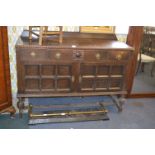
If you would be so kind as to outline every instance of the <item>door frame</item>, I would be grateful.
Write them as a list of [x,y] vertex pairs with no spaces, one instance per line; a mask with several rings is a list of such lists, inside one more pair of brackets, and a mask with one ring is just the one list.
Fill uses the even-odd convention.
[[155,92],[150,93],[148,92],[142,92],[142,93],[140,92],[132,93],[133,80],[134,80],[136,70],[137,62],[137,58],[140,51],[140,48],[143,35],[143,27],[145,26],[130,26],[129,29],[127,38],[127,42],[125,42],[129,45],[134,47],[135,49],[134,54],[134,58],[133,58],[130,72],[131,72],[129,79],[128,87],[129,89],[127,97],[132,98],[150,98],[155,97]]
[[2,36],[0,36],[2,40],[2,47],[4,66],[5,74],[4,72],[6,79],[6,84],[5,82],[6,87],[6,91],[7,97],[6,101],[5,101],[3,106],[1,106],[0,112],[10,112],[11,115],[14,115],[15,111],[16,112],[14,107],[12,105],[12,99],[11,88],[10,69],[9,56],[8,41],[8,35],[7,26],[1,26],[0,29],[0,35]]

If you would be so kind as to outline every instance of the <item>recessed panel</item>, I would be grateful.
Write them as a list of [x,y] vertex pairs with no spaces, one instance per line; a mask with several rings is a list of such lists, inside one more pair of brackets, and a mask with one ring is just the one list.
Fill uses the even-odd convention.
[[96,84],[96,88],[100,88],[107,89],[108,88],[109,80],[107,79],[97,79],[95,80]]
[[70,79],[58,79],[57,82],[57,88],[60,89],[70,89],[71,87],[71,83]]
[[103,66],[98,66],[97,69],[97,75],[109,75],[109,66],[105,66],[107,65]]
[[33,90],[36,89],[34,90],[39,90],[39,80],[37,79],[26,79],[25,86],[25,88],[31,90],[29,89]]
[[50,79],[42,79],[42,83],[41,88],[44,89],[54,89],[54,80]]
[[38,76],[39,74],[39,66],[37,65],[25,65],[25,75],[30,76]]
[[87,65],[82,65],[81,68],[81,74],[84,75],[95,75],[95,66]]
[[112,90],[118,90],[122,89],[123,79],[119,78],[121,79],[111,79],[110,82],[109,89]]
[[120,65],[116,66],[118,65],[114,66],[112,66],[111,71],[111,75],[123,75],[124,73],[124,66]]
[[71,75],[71,66],[65,65],[60,65],[59,64],[58,69],[57,75]]
[[81,85],[82,88],[89,88],[93,89],[94,87],[94,79],[92,78],[82,78]]
[[42,71],[42,75],[46,76],[47,75],[54,75],[55,73],[55,66],[53,65],[43,65],[41,71]]

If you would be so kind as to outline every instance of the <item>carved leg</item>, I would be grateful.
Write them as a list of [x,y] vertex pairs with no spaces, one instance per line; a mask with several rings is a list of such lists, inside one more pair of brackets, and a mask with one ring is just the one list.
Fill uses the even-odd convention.
[[14,107],[13,106],[8,109],[8,110],[10,113],[10,117],[12,118],[16,117],[15,116],[16,111]]
[[12,106],[8,108],[0,112],[3,112],[1,113],[6,112],[10,113],[10,117],[12,118],[16,117],[15,116],[16,111],[15,108]]
[[19,101],[17,102],[17,106],[19,109],[19,117],[22,118],[23,111],[25,107],[24,102],[24,98],[19,98]]
[[111,97],[117,108],[120,113],[122,110],[122,106],[125,101],[122,97],[120,98],[119,98],[116,96],[111,95]]
[[126,100],[123,96],[119,98],[119,101],[121,105],[125,104],[126,102]]

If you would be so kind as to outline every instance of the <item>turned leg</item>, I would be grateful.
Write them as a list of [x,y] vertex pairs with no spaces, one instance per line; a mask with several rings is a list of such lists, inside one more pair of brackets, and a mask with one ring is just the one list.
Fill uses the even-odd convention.
[[16,111],[14,107],[13,106],[9,108],[8,111],[9,113],[10,111],[10,117],[12,118],[16,117],[15,116]]
[[19,98],[19,101],[17,102],[17,106],[19,110],[19,116],[21,119],[23,115],[23,111],[25,107],[24,102],[24,98]]
[[121,105],[125,104],[126,102],[126,100],[124,96],[123,96],[119,98],[119,101]]
[[15,109],[13,106],[10,107],[2,111],[3,112],[1,113],[6,112],[10,113],[10,117],[13,118],[15,117],[16,110]]
[[122,106],[125,102],[125,98],[123,97],[117,98],[119,97],[115,96],[111,95],[111,97],[117,108],[120,113],[122,110]]

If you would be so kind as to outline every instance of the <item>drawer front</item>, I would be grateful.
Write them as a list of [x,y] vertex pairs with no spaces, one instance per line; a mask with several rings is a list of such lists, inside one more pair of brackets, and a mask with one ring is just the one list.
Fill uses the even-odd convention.
[[130,52],[128,51],[119,51],[101,50],[81,50],[63,49],[38,49],[34,48],[36,49],[23,49],[18,52],[18,53],[20,56],[20,60],[25,61],[50,61],[57,62],[74,61],[78,60],[86,62],[92,62],[111,61],[124,61],[128,60],[130,56]]
[[90,61],[94,62],[99,61],[103,61],[107,60],[108,56],[108,52],[107,51],[97,50],[86,50],[84,53],[84,61],[92,62]]
[[73,54],[72,50],[62,50],[58,49],[60,50],[49,50],[50,54],[50,58],[52,61],[61,62],[66,62],[67,61],[68,62],[73,60]]
[[83,56],[83,60],[87,62],[87,61],[90,62],[96,62],[111,61],[122,61],[120,60],[124,61],[128,60],[130,56],[130,52],[128,51],[118,51],[102,50],[85,50]]
[[128,51],[110,51],[109,54],[109,60],[114,60],[119,61],[123,60],[122,61],[128,60],[130,56],[130,52]]
[[48,50],[44,49],[33,49],[25,50],[27,49],[23,49],[19,52],[20,56],[20,60],[25,61],[39,61],[46,60],[50,60],[50,52]]
[[25,61],[29,61],[33,62],[42,61],[59,62],[59,61],[63,62],[68,61],[72,61],[73,59],[73,51],[71,50],[51,49],[52,50],[48,49],[33,49],[25,50],[27,49],[23,49],[18,53],[20,56],[20,60]]

